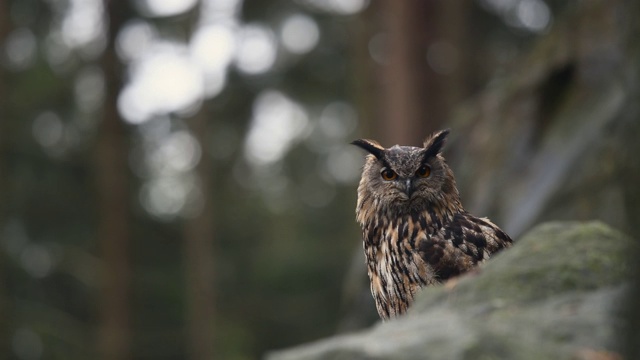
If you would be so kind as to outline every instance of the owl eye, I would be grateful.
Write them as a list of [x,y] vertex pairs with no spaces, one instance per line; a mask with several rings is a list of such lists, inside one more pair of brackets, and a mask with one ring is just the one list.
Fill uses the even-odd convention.
[[425,178],[429,176],[431,172],[431,169],[429,165],[425,164],[424,164],[416,171],[416,175],[419,177]]
[[381,173],[382,178],[387,181],[396,179],[397,178],[397,174],[392,170],[388,169],[384,169]]

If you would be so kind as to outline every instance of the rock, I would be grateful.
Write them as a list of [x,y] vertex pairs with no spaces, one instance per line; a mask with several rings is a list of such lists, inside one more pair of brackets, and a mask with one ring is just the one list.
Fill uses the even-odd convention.
[[358,333],[338,336],[290,349],[273,352],[267,355],[267,360],[367,359],[618,359],[621,345],[616,339],[622,320],[618,310],[621,299],[625,291],[629,270],[626,254],[634,244],[628,237],[599,222],[556,222],[540,225],[525,235],[511,248],[497,255],[476,271],[439,286],[425,289],[418,297],[407,315]]

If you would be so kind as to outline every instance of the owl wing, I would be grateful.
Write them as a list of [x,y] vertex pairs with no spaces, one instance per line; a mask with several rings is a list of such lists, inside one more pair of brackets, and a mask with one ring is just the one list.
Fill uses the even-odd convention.
[[420,243],[419,252],[423,260],[432,267],[438,280],[442,281],[459,275],[471,269],[481,262],[485,261],[494,253],[511,245],[512,241],[508,235],[486,218],[477,218],[465,213],[454,215],[453,220],[433,235]]

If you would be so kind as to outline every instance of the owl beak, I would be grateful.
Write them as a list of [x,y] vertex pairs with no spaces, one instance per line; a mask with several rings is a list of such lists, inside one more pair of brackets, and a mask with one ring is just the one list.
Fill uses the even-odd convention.
[[409,198],[410,197],[414,189],[413,187],[412,178],[411,180],[410,178],[405,180],[405,192]]

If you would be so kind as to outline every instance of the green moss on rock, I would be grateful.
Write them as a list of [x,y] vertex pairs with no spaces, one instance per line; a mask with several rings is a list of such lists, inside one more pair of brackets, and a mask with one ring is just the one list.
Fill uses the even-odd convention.
[[507,359],[579,358],[582,351],[617,351],[615,335],[621,322],[618,305],[623,294],[629,270],[627,255],[635,243],[624,235],[599,222],[558,222],[540,225],[518,240],[513,247],[490,259],[480,270],[440,286],[428,288],[420,294],[407,315],[356,334],[339,336],[289,350],[273,353],[267,357],[271,360],[304,359]]
[[[626,258],[627,252],[632,243],[628,237],[600,222],[579,223],[574,221],[562,223],[547,223],[537,227],[524,236],[511,248],[495,256],[480,269],[480,274],[463,277],[451,291],[442,294],[440,289],[427,289],[422,297],[433,296],[434,300],[439,301],[443,295],[452,299],[452,302],[462,306],[491,299],[506,306],[503,302],[533,301],[566,291],[582,291],[623,282],[629,270]],[[431,302],[427,299],[419,299],[413,308],[420,309],[429,307]]]

